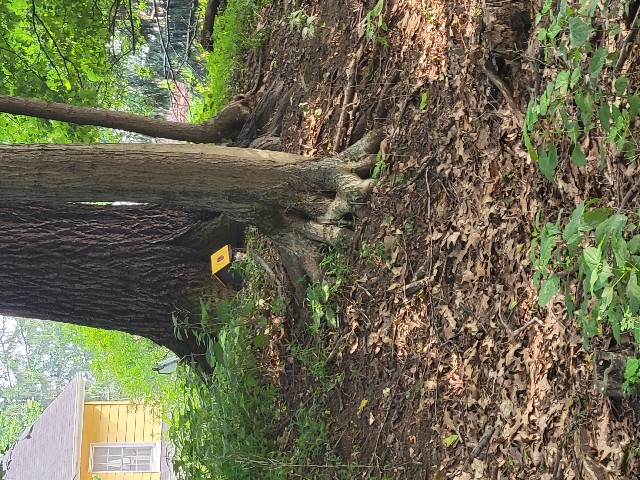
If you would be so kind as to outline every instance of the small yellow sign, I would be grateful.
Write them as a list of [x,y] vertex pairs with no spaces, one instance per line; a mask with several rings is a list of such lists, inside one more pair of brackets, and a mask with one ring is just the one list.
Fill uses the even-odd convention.
[[229,245],[225,245],[220,249],[213,253],[210,258],[211,258],[212,275],[214,275],[222,269],[231,263],[231,249]]

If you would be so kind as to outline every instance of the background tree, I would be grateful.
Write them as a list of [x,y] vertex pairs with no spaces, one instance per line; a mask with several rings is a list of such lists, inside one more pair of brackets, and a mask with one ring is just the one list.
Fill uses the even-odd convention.
[[78,373],[85,377],[85,396],[87,400],[129,399],[136,402],[159,402],[172,394],[174,379],[164,375],[158,375],[153,369],[156,363],[167,356],[168,351],[143,338],[112,331],[84,327],[56,322],[0,316],[0,453],[10,446],[35,419],[62,391]]

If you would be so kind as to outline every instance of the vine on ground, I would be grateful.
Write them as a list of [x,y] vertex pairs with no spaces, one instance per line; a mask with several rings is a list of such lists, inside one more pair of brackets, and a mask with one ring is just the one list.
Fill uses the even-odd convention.
[[[640,98],[629,75],[624,73],[621,64],[625,60],[626,44],[621,26],[622,19],[629,8],[629,1],[607,3],[600,6],[597,0],[583,0],[572,7],[567,0],[561,0],[558,12],[552,10],[552,0],[546,0],[543,8],[536,16],[535,23],[541,25],[536,36],[542,43],[542,58],[537,63],[554,67],[551,78],[540,96],[529,101],[523,127],[523,140],[531,158],[538,163],[541,171],[549,181],[553,181],[554,172],[564,151],[571,151],[570,158],[573,164],[580,167],[586,165],[590,148],[596,150],[602,165],[605,161],[606,155],[623,154],[630,160],[636,160],[638,140],[632,127],[640,112]],[[615,50],[622,43],[622,49]],[[566,148],[567,139],[571,144]]]
[[[637,35],[638,16],[630,13],[631,0],[622,0],[601,3],[596,0],[560,1],[556,12],[553,0],[545,0],[541,11],[536,14],[537,38],[541,43],[537,64],[545,66],[545,73],[549,80],[542,93],[529,101],[523,127],[523,141],[531,160],[537,161],[541,172],[550,182],[554,182],[555,171],[561,160],[568,158],[575,167],[585,167],[591,159],[603,166],[613,158],[636,162],[638,155],[638,139],[635,127],[640,113],[640,98],[632,72],[625,67],[630,46]],[[560,211],[556,222],[541,226],[538,213],[531,245],[531,259],[535,270],[533,284],[539,291],[539,307],[546,307],[559,290],[563,290],[568,317],[577,319],[582,328],[585,348],[593,336],[601,334],[606,326],[619,344],[625,331],[632,332],[636,344],[640,344],[640,287],[638,283],[638,271],[640,267],[640,237],[637,233],[640,211],[631,214],[608,207],[593,208],[597,200],[580,203],[567,220]],[[630,358],[627,364],[624,388],[631,392],[634,384],[640,380],[638,359]]]

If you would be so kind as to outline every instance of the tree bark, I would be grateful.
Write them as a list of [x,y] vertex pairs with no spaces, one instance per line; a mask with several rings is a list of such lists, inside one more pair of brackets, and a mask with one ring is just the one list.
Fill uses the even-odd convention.
[[146,337],[182,356],[203,350],[193,337],[183,333],[183,340],[176,339],[172,314],[182,321],[187,315],[192,326],[200,323],[200,298],[225,298],[230,292],[210,276],[209,254],[232,239],[239,232],[221,228],[221,217],[209,212],[193,212],[162,209],[150,206],[103,206],[74,204],[47,206],[13,204],[0,206],[0,306],[2,314],[31,318],[45,319],[121,331]]
[[205,209],[224,213],[246,223],[260,224],[266,211],[318,218],[330,208],[341,193],[350,197],[338,199],[347,202],[352,194],[364,194],[370,185],[369,181],[360,179],[359,173],[367,174],[371,158],[358,159],[348,155],[322,159],[314,159],[287,153],[251,149],[210,146],[164,144],[118,144],[62,145],[36,144],[32,145],[0,145],[0,204],[12,202],[48,204],[66,202],[128,201],[194,209]]
[[320,243],[337,244],[350,238],[350,231],[342,223],[368,195],[373,182],[368,178],[380,140],[380,132],[374,132],[336,157],[313,159],[287,153],[225,147],[186,145],[97,144],[91,145],[0,145],[0,204],[33,203],[48,205],[69,202],[128,201],[191,209],[199,209],[220,212],[239,222],[255,225],[274,240],[291,258],[299,260],[312,279],[319,276],[314,253]]
[[[239,222],[256,225],[276,243],[297,296],[304,297],[304,275],[316,281],[322,277],[317,263],[321,244],[338,245],[352,237],[349,225],[344,223],[368,194],[373,182],[368,178],[380,141],[380,132],[374,132],[336,157],[312,159],[286,153],[225,147],[187,145],[111,144],[77,145],[0,145],[0,312],[10,315],[46,319],[119,330],[147,337],[182,356],[203,350],[192,337],[181,340],[175,338],[171,313],[189,314],[191,324],[199,322],[199,298],[212,296],[219,297],[226,295],[210,277],[209,254],[227,242],[216,239],[218,211]],[[119,200],[161,205],[171,211],[140,205],[125,207],[89,205],[76,202],[111,202]]]
[[223,108],[214,118],[198,124],[193,124],[170,121],[134,114],[102,109],[77,106],[22,97],[0,95],[0,112],[34,117],[73,123],[80,125],[90,125],[116,129],[137,133],[148,136],[197,143],[215,143],[222,142],[227,139],[235,140],[243,126],[250,112],[250,107],[241,101],[232,102]]
[[224,9],[226,2],[223,0],[209,0],[207,3],[201,34],[201,44],[204,49],[208,51],[213,51],[213,45],[212,38],[213,36],[215,19],[220,8]]

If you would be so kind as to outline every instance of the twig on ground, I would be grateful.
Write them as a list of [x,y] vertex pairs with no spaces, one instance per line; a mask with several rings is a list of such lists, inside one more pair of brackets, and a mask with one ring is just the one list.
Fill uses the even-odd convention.
[[573,447],[571,447],[570,450],[572,462],[578,480],[582,480],[582,476],[581,471],[577,457],[575,451]]
[[624,209],[624,208],[631,198],[636,194],[637,194],[638,190],[640,187],[640,179],[638,179],[635,184],[631,186],[620,203],[620,209]]
[[247,252],[260,266],[277,285],[280,285],[280,282],[273,270],[270,267],[263,258],[252,249],[248,249]]
[[523,120],[524,116],[513,96],[511,90],[493,69],[488,66],[488,59],[482,66],[483,71],[489,79],[498,89],[504,97],[520,124]]
[[538,323],[541,321],[536,317],[534,317],[524,325],[518,328],[512,332],[512,333],[514,337],[521,333],[521,332],[525,330],[534,323]]
[[638,32],[638,22],[640,11],[640,7],[636,11],[632,24],[632,26],[630,30],[624,39],[622,45],[618,50],[620,54],[613,71],[613,77],[618,76],[617,75],[624,65],[628,57],[630,48],[629,49],[629,45],[636,36]]
[[341,347],[343,343],[353,332],[352,330],[345,332],[336,342],[332,350],[329,355],[328,355],[326,360],[326,364],[330,364],[334,359],[340,350],[340,346]]
[[480,455],[481,452],[486,448],[489,443],[489,441],[492,436],[494,432],[494,427],[488,424],[483,435],[478,442],[476,446],[471,452],[468,457],[463,466],[463,470],[466,469],[470,462],[471,462]]
[[560,468],[560,464],[561,452],[557,451],[555,456],[553,468],[552,470],[553,474],[552,480],[559,480],[564,476],[564,472],[562,468]]
[[427,278],[423,278],[418,280],[417,280],[406,285],[404,289],[404,292],[406,296],[410,296],[416,293],[421,290],[424,285],[426,285],[429,279]]
[[514,330],[512,330],[510,326],[506,323],[502,316],[501,308],[501,304],[499,302],[498,307],[498,318],[505,328],[508,334],[512,339],[530,327],[534,323],[540,323],[540,320],[536,317],[533,318],[526,323],[522,326]]

